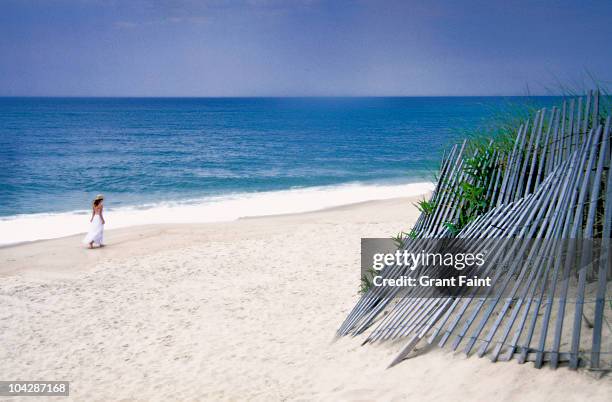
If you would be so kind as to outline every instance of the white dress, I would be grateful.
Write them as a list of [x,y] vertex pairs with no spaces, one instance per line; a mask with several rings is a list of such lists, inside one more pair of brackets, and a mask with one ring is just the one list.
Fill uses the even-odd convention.
[[104,225],[101,218],[99,214],[95,214],[91,223],[90,222],[90,227],[89,231],[84,238],[83,241],[84,244],[88,244],[92,242],[99,245],[103,244],[103,235]]

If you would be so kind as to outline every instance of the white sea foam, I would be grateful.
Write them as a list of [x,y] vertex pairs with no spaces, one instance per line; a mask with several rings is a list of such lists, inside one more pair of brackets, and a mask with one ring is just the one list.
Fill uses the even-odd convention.
[[[269,192],[235,194],[226,196],[214,197],[188,202],[162,203],[150,206],[112,208],[112,200],[108,200],[108,206],[105,210],[106,230],[139,225],[167,223],[195,223],[229,221],[244,217],[305,212],[360,202],[418,195],[433,190],[433,183],[411,183],[409,184],[377,185],[353,184],[304,188]],[[86,232],[88,228],[89,211],[84,210],[62,213],[34,214],[0,218],[0,245],[14,244],[29,241],[62,237]]]

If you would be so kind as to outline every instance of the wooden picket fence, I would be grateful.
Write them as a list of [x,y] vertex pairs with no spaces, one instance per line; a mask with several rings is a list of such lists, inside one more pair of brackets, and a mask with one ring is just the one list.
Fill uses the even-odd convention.
[[[607,293],[612,279],[612,223],[611,122],[608,110],[601,110],[599,91],[591,92],[586,96],[565,100],[559,108],[542,109],[518,128],[514,145],[504,150],[493,146],[472,150],[467,142],[454,146],[442,161],[438,181],[429,201],[431,209],[421,214],[404,246],[414,249],[431,248],[432,239],[462,239],[471,241],[476,249],[493,250],[487,270],[496,285],[488,294],[468,289],[459,290],[457,294],[426,296],[424,288],[404,289],[372,286],[361,298],[338,330],[338,335],[357,335],[369,331],[364,343],[405,338],[406,344],[391,365],[395,365],[407,357],[421,341],[460,348],[469,356],[474,349],[480,357],[487,356],[493,361],[516,359],[521,363],[532,360],[537,368],[547,363],[554,368],[566,363],[572,369],[582,366],[597,370],[612,369],[612,330],[610,324],[612,301]],[[470,189],[466,182],[481,190],[477,214],[462,225],[453,224],[461,220],[467,206],[463,192]],[[401,266],[387,266],[381,272],[382,276],[391,278],[418,274]],[[487,173],[480,178],[470,175],[469,168],[477,168]]]

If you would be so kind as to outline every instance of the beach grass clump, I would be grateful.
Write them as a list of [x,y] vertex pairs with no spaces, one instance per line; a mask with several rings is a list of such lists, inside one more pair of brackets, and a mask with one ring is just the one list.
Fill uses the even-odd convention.
[[460,181],[458,186],[454,189],[456,199],[460,206],[458,216],[454,222],[446,222],[445,225],[453,235],[457,235],[460,230],[477,217],[488,210],[491,205],[490,198],[487,193],[487,189],[494,178],[495,169],[494,168],[495,161],[494,154],[490,149],[481,148],[470,157],[465,159],[463,167],[464,179]]
[[423,199],[422,199],[415,204],[419,211],[425,215],[429,215],[433,214],[436,208],[436,206],[435,202],[430,201]]
[[362,295],[368,292],[373,286],[373,279],[374,277],[377,273],[377,271],[372,268],[370,268],[363,274],[361,278],[359,290],[359,294]]

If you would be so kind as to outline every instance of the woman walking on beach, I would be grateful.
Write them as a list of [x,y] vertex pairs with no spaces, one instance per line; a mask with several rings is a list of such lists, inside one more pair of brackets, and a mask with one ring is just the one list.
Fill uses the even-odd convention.
[[83,243],[88,244],[90,249],[94,248],[94,244],[98,244],[100,247],[104,247],[103,240],[103,233],[105,221],[103,215],[103,204],[104,196],[100,194],[95,197],[93,202],[92,209],[92,214],[90,219],[91,225],[89,231],[83,240]]

